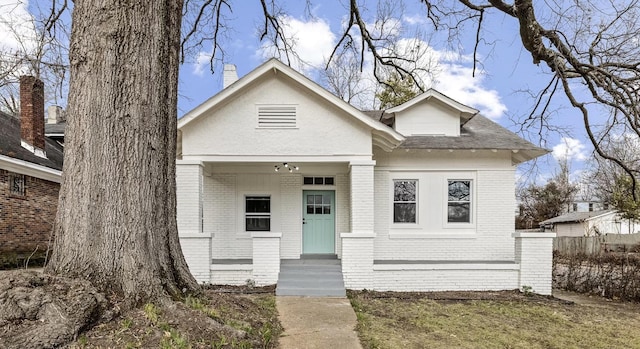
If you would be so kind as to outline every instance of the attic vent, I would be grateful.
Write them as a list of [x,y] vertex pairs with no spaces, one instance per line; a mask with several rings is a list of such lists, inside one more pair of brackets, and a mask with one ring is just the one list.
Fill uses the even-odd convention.
[[296,128],[296,106],[292,105],[262,105],[258,107],[258,128]]

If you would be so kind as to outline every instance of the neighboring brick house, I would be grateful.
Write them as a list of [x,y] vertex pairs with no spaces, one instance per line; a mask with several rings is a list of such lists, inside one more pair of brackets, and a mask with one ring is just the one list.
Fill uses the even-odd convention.
[[51,240],[52,229],[56,213],[63,161],[63,147],[59,142],[45,137],[44,94],[44,87],[41,81],[33,77],[26,76],[20,78],[20,105],[21,113],[19,117],[0,112],[0,255],[28,255],[35,251],[40,252],[46,251]]

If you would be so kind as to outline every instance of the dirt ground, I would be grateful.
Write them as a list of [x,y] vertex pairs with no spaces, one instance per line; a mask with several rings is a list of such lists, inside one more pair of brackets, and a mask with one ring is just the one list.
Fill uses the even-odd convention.
[[206,287],[200,295],[179,301],[167,301],[160,305],[148,303],[136,309],[123,311],[117,301],[99,293],[86,281],[53,277],[41,272],[3,271],[0,275],[0,349],[27,348],[44,348],[64,346],[71,348],[276,348],[282,328],[279,322],[276,308],[274,287],[259,288],[239,287]]
[[204,291],[203,295],[197,298],[189,298],[183,303],[176,303],[174,308],[154,308],[150,305],[121,314],[117,319],[97,326],[79,336],[71,348],[277,348],[278,338],[282,330],[276,315],[274,288],[212,287]]

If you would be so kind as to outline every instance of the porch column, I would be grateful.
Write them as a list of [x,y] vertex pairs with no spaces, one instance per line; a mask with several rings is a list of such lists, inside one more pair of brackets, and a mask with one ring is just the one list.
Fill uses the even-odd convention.
[[520,289],[526,288],[535,293],[546,295],[551,295],[552,291],[553,239],[556,235],[555,233],[524,232],[513,234],[515,241],[515,257],[516,261],[520,266],[520,270],[518,284]]
[[374,227],[374,171],[375,161],[369,161],[350,162],[351,196],[351,232],[358,232],[373,233]]
[[375,160],[350,162],[351,196],[351,233],[341,233],[342,243],[342,267],[344,280],[346,288],[357,289],[374,288],[373,262],[374,258],[374,172]]
[[282,233],[266,232],[254,232],[250,235],[252,236],[253,250],[253,276],[256,286],[262,286],[276,284],[277,282],[280,269],[280,242]]
[[177,219],[178,231],[181,233],[202,233],[202,198],[203,164],[201,161],[184,160],[176,160],[176,189],[177,211]]
[[199,161],[177,160],[176,165],[176,193],[177,215],[177,223],[180,242],[183,254],[191,272],[197,281],[201,283],[208,283],[211,281],[210,276],[211,254],[211,238],[210,234],[204,234],[202,230],[202,186],[203,164]]

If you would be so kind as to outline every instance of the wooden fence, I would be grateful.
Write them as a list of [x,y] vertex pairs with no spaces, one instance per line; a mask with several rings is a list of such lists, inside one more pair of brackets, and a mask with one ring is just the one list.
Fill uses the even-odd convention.
[[554,250],[564,254],[576,254],[580,253],[593,254],[597,254],[610,251],[619,252],[629,251],[635,249],[640,243],[640,233],[634,234],[613,234],[591,237],[558,237],[554,238],[553,247]]

